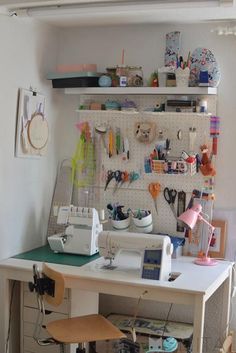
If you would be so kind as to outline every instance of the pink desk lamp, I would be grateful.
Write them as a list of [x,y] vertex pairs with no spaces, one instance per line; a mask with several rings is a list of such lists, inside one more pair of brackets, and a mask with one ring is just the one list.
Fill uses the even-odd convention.
[[202,221],[203,222],[209,226],[209,236],[207,248],[204,256],[200,258],[197,258],[194,262],[195,264],[205,266],[213,266],[219,263],[215,260],[211,259],[208,255],[209,250],[212,237],[215,229],[207,220],[203,218],[201,214],[202,212],[202,207],[200,204],[196,204],[191,208],[187,210],[178,217],[179,220],[183,222],[185,227],[192,230],[196,224],[198,220]]

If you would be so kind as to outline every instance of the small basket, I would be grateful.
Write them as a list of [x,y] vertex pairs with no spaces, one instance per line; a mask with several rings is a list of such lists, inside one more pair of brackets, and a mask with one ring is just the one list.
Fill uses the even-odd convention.
[[161,160],[152,160],[151,162],[152,172],[160,174],[181,175],[188,175],[192,176],[197,173],[196,172],[196,159],[195,161],[191,163],[187,163],[186,161],[182,160],[165,160],[167,161]]
[[165,165],[165,161],[163,160],[151,160],[151,167],[153,172],[160,174],[164,174],[166,172],[164,171]]
[[[148,233],[152,232],[153,228],[152,218],[152,214],[150,212],[148,215],[144,216],[140,219],[136,217],[133,217],[133,224],[134,222],[136,232],[141,233]],[[137,213],[138,212],[135,212],[135,216]]]
[[111,224],[114,231],[127,231],[129,230],[130,222],[130,217],[127,218],[123,220],[111,220]]

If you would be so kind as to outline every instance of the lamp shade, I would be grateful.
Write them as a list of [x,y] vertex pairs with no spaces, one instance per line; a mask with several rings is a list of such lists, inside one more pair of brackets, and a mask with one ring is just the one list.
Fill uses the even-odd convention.
[[189,229],[193,229],[196,224],[200,214],[202,210],[202,206],[200,204],[196,204],[191,208],[187,210],[178,217],[179,220],[183,222],[185,227]]

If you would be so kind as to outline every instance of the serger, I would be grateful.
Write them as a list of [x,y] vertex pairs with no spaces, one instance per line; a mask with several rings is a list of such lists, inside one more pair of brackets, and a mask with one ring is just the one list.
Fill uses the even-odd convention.
[[71,206],[63,206],[65,207],[60,207],[57,220],[57,224],[63,224],[67,225],[65,233],[61,233],[53,235],[48,238],[49,245],[54,252],[61,252],[78,254],[87,255],[92,255],[98,252],[97,239],[98,235],[102,230],[102,226],[100,223],[98,213],[95,208],[91,208]]

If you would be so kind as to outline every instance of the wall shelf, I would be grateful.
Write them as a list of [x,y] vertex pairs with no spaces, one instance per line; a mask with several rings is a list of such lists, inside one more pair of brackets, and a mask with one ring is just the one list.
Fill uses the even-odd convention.
[[159,87],[155,88],[151,87],[110,87],[106,88],[98,87],[83,87],[81,88],[65,88],[65,94],[76,95],[95,95],[99,94],[104,95],[120,95],[124,94],[129,95],[217,95],[217,88],[209,87]]
[[141,115],[158,116],[167,116],[169,115],[178,117],[181,116],[189,116],[193,118],[195,117],[202,118],[208,118],[213,114],[209,113],[204,113],[184,112],[172,112],[168,111],[160,112],[138,111],[130,111],[110,110],[94,110],[76,109],[75,111],[78,113],[86,114],[91,115],[95,115],[99,113],[101,113],[107,115],[118,115],[123,116],[130,115],[137,116]]

